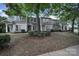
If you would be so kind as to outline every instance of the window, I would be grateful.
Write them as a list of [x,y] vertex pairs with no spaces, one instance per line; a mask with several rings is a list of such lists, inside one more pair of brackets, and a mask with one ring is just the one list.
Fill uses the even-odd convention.
[[33,21],[36,22],[36,18],[33,18]]
[[34,25],[33,28],[34,31],[38,30],[36,29],[36,25]]

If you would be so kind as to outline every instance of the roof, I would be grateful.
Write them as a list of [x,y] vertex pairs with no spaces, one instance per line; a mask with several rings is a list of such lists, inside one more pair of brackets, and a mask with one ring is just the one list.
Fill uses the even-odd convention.
[[43,19],[48,19],[54,21],[58,21],[58,19],[53,19],[49,17],[40,17]]
[[[14,21],[16,20],[9,21],[11,20],[8,20],[4,22],[7,23],[26,23],[26,20],[18,20]],[[39,17],[43,19],[48,19],[54,21],[59,21],[57,20],[59,19],[54,16],[51,16],[47,17]],[[31,18],[35,18],[37,17],[33,17]]]
[[5,20],[4,20],[0,22],[1,23],[11,23],[9,21]]
[[17,22],[13,21],[9,23],[14,24],[18,24],[16,23],[23,24],[27,22],[23,21],[15,21]]
[[57,20],[58,20],[60,19],[56,16],[54,16],[50,15],[49,18]]

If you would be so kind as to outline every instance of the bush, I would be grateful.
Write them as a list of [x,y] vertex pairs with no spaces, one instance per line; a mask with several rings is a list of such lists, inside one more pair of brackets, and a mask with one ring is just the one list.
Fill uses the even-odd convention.
[[44,32],[42,32],[44,36],[50,36],[50,32],[48,31]]
[[8,42],[9,44],[11,39],[9,35],[0,35],[0,47],[3,47],[8,45]]
[[36,36],[40,33],[31,31],[29,32],[28,32],[30,36]]
[[0,23],[0,33],[5,33],[6,31],[5,27],[6,29],[5,24],[5,23]]
[[23,33],[27,32],[23,29],[20,31]]
[[29,32],[30,37],[31,36],[35,36],[40,37],[50,36],[50,32]]
[[53,30],[52,28],[51,32],[63,32],[60,30]]
[[50,33],[49,31],[45,34],[48,36],[50,36],[51,31]]
[[33,36],[33,32],[31,31],[28,32],[30,36]]

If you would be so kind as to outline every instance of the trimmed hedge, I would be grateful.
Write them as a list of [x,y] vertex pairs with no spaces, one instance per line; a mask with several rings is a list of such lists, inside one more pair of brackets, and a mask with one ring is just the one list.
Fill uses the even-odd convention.
[[26,33],[26,32],[23,28],[21,31],[22,33]]
[[10,44],[11,37],[10,39],[10,35],[0,35],[0,47],[3,47],[4,45],[4,47],[8,45],[9,42]]
[[62,32],[62,30],[53,30],[52,28],[51,32]]
[[28,32],[30,36],[39,37],[41,37],[50,36],[50,32],[45,32],[47,31],[41,32],[36,32],[30,31],[32,32]]

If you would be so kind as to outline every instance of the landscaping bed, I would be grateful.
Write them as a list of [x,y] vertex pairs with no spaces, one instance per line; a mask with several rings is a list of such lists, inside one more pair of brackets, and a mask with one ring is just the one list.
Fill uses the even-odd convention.
[[10,39],[11,41],[10,35],[4,34],[0,34],[0,49],[2,49],[8,47],[9,47]]
[[[79,37],[78,36],[71,33],[65,32],[52,32],[50,36],[42,37],[33,37],[27,36],[21,37],[19,39],[19,35],[17,39],[19,40],[15,41],[14,45],[12,46],[11,47],[11,48],[5,50],[5,49],[1,51],[0,50],[0,55],[4,55],[15,56],[19,56],[17,55],[22,56],[29,56],[38,55],[49,52],[62,49],[65,48],[75,45],[79,44]],[[20,35],[22,36],[24,34]]]

